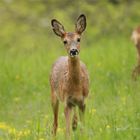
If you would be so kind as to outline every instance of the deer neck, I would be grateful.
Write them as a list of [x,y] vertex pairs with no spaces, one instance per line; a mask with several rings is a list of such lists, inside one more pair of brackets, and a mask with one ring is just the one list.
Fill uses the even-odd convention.
[[68,72],[69,79],[71,82],[76,84],[80,84],[80,77],[81,73],[80,66],[80,60],[78,56],[73,58],[69,57],[68,60],[68,64],[69,74]]

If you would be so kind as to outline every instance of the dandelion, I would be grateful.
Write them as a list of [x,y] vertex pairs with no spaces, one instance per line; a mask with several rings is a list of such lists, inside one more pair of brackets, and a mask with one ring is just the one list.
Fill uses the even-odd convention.
[[96,109],[94,107],[92,110],[93,114],[96,113]]
[[14,128],[9,128],[8,130],[9,134],[16,135],[17,133],[16,129]]
[[57,131],[59,132],[57,133],[61,132],[60,133],[64,131],[64,129],[59,127]]
[[23,135],[23,131],[19,131],[17,135],[19,136],[17,137],[22,137]]
[[28,136],[30,134],[30,130],[29,129],[23,130],[19,130],[21,131],[16,130],[15,128],[8,125],[4,122],[0,122],[0,129],[5,130],[3,131],[9,132],[7,133],[11,135],[16,138],[17,138],[17,140],[21,138],[22,137]]
[[46,140],[43,138],[39,138],[39,140]]
[[6,123],[2,122],[0,122],[0,129],[5,130],[9,129],[9,127]]
[[19,138],[28,136],[30,134],[30,130],[20,130],[22,131],[17,131],[15,136],[17,136]]
[[106,127],[108,130],[111,126],[110,125],[106,125]]
[[46,115],[43,117],[47,120],[48,119],[48,115]]

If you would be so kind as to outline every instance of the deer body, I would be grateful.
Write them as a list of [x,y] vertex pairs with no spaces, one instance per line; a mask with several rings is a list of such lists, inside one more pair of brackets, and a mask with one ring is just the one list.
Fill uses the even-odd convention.
[[135,29],[132,34],[132,40],[133,40],[137,50],[137,61],[138,59],[137,65],[134,69],[132,73],[132,75],[135,81],[138,75],[140,75],[140,27],[139,27]]
[[72,128],[76,130],[77,124],[77,114],[75,110],[76,105],[79,109],[80,115],[80,119],[82,122],[84,112],[85,110],[85,99],[88,95],[89,89],[89,80],[88,73],[86,67],[84,63],[80,61],[80,59],[78,55],[80,51],[80,38],[83,31],[85,30],[86,26],[86,19],[84,15],[80,15],[78,19],[77,18],[76,28],[76,32],[73,33],[69,32],[65,32],[64,28],[62,24],[56,20],[52,20],[52,26],[54,31],[56,35],[60,36],[63,42],[65,47],[68,54],[68,56],[63,56],[61,57],[54,63],[50,77],[51,92],[51,96],[52,106],[54,115],[53,132],[54,136],[56,133],[58,122],[58,111],[59,101],[63,102],[64,104],[64,110],[66,122],[66,134],[69,136],[70,132],[71,112],[74,111],[74,113],[72,123]]
[[[88,92],[88,88],[87,83],[88,85],[88,74],[86,68],[86,67],[83,62],[80,61],[79,58],[76,58],[60,57],[53,66],[52,72],[51,75],[51,87],[54,92],[55,90],[55,93],[58,99],[63,102],[68,103],[72,105],[76,105],[77,103],[81,101],[81,103],[86,96],[87,96]],[[87,89],[85,88],[87,87]]]

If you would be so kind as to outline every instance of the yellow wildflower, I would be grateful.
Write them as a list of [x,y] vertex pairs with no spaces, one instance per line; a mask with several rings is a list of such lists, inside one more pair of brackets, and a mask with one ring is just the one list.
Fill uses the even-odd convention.
[[8,133],[9,131],[9,135],[10,134],[16,135],[17,133],[16,129],[14,128],[9,128]]
[[39,140],[46,140],[43,138],[39,138]]
[[19,131],[17,135],[19,136],[17,137],[22,137],[23,135],[23,131]]
[[106,128],[110,129],[108,128],[112,127],[110,125],[106,125]]
[[0,122],[0,129],[6,130],[9,129],[9,126],[3,122]]
[[48,119],[48,115],[47,114],[43,117],[47,120]]
[[95,112],[96,114],[96,109],[94,107],[92,110],[93,115]]
[[57,131],[61,133],[62,131],[63,133],[64,129],[59,127],[57,130]]

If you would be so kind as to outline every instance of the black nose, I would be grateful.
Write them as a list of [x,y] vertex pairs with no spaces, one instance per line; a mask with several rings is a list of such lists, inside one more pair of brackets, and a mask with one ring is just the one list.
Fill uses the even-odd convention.
[[70,55],[73,56],[78,55],[78,50],[77,49],[73,49],[71,50],[70,51]]

